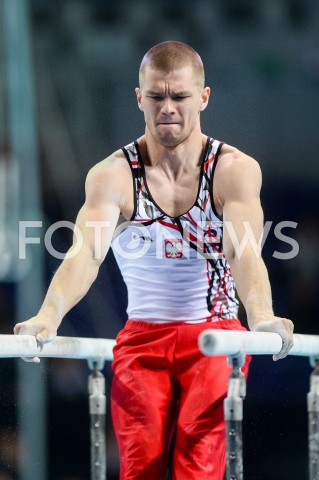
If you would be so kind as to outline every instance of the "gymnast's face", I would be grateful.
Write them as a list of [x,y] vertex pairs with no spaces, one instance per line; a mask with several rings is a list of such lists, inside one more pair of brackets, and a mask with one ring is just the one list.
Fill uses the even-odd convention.
[[146,132],[149,132],[155,141],[166,147],[171,148],[181,143],[190,137],[193,132],[200,132],[200,112],[206,108],[208,102],[210,91],[209,87],[200,88],[198,79],[191,65],[186,65],[168,73],[146,66],[143,72],[141,85],[136,90],[137,99],[139,108],[143,111],[146,125]]

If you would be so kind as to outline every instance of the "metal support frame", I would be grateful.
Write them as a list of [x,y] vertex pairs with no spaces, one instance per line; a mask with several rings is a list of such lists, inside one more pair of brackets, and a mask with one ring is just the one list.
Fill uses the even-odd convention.
[[91,449],[91,480],[106,480],[106,450],[105,427],[106,406],[105,383],[105,378],[100,369],[104,368],[101,361],[89,362],[89,367],[94,371],[90,374],[88,383],[89,397],[90,427]]
[[224,416],[226,424],[226,480],[243,480],[243,465],[242,442],[243,399],[246,397],[246,383],[244,375],[240,369],[244,365],[245,359],[245,355],[239,354],[240,355],[228,357],[228,362],[232,367],[232,371],[228,379],[228,391],[227,396],[224,401]]

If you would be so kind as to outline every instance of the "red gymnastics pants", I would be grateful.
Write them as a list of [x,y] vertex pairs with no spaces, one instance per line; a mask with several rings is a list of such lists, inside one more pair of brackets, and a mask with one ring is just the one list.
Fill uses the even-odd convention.
[[[225,471],[225,426],[223,414],[223,401],[227,393],[227,379],[231,370],[225,357],[207,357],[200,352],[198,346],[198,335],[206,328],[220,329],[245,330],[237,319],[195,324],[178,323],[162,324],[130,320],[117,336],[117,343],[114,349],[114,360],[113,365],[114,375],[111,398],[112,419],[119,447],[120,461],[120,480],[165,480],[167,471],[170,443],[174,433],[174,442],[172,446],[172,480],[223,480]],[[248,360],[243,370],[247,376],[248,370]]]

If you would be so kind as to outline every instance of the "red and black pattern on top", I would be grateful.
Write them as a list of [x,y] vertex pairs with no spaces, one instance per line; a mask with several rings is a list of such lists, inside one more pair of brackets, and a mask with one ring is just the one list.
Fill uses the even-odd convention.
[[166,214],[155,201],[148,187],[144,166],[137,142],[133,142],[122,149],[128,161],[132,171],[135,195],[135,208],[131,220],[132,224],[138,224],[149,227],[157,223],[172,231],[172,235],[177,236],[194,251],[198,257],[206,259],[206,269],[208,285],[206,300],[208,310],[212,315],[224,318],[237,318],[238,302],[236,298],[234,281],[231,275],[229,265],[222,251],[223,223],[222,218],[216,210],[213,200],[213,177],[223,143],[208,137],[206,146],[202,161],[197,196],[193,206],[185,213],[177,217],[172,217]]

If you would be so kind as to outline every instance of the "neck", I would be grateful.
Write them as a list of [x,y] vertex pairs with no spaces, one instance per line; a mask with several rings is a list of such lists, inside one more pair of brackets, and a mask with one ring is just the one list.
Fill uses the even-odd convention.
[[201,131],[192,133],[187,139],[175,146],[171,147],[165,146],[156,141],[147,128],[145,134],[145,135],[139,139],[139,143],[142,150],[144,158],[146,157],[148,164],[152,166],[158,166],[164,170],[170,177],[172,175],[176,178],[181,173],[197,167],[200,163],[207,139],[207,137],[201,133]]

